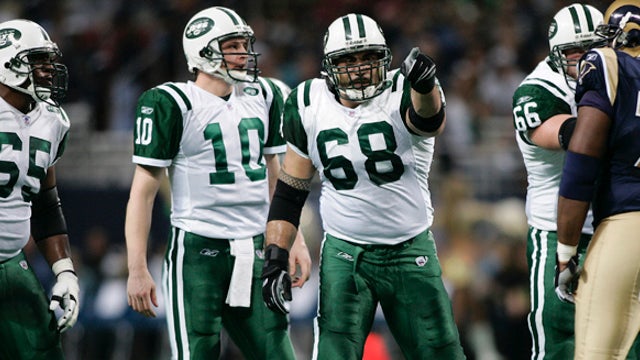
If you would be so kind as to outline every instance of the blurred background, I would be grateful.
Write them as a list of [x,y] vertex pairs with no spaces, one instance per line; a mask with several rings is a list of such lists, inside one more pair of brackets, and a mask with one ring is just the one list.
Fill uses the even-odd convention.
[[[262,75],[279,78],[292,87],[302,81],[319,75],[324,31],[335,18],[350,12],[365,13],[379,22],[394,55],[392,67],[396,68],[415,45],[434,58],[447,100],[447,128],[437,141],[430,183],[436,214],[433,230],[463,345],[469,359],[529,359],[530,343],[525,319],[529,306],[529,289],[526,260],[526,223],[523,200],[526,189],[526,174],[515,142],[511,114],[512,93],[520,82],[548,52],[547,29],[554,13],[573,1],[531,0],[367,0],[253,0],[231,1],[159,0],[1,0],[0,21],[23,17],[41,23],[61,48],[70,73],[69,94],[63,105],[73,124],[66,152],[58,166],[58,182],[81,284],[81,311],[78,324],[64,335],[63,342],[68,359],[165,359],[169,357],[162,298],[158,319],[148,320],[128,308],[126,297],[126,256],[123,233],[125,208],[134,167],[131,162],[135,102],[143,90],[167,81],[189,81],[180,35],[188,19],[199,10],[217,4],[235,9],[254,28]],[[291,320],[291,333],[299,359],[310,359],[316,303],[317,267],[311,280],[303,289],[295,289]],[[157,282],[160,278],[160,267],[168,233],[168,209],[165,200],[158,197],[150,242],[149,262]],[[403,359],[380,315],[374,326],[374,335],[367,344],[366,359]],[[316,266],[322,233],[317,214],[317,191],[313,191],[304,209],[302,226]],[[46,289],[51,288],[51,271],[31,244],[26,250]],[[223,359],[241,359],[233,344],[225,342]],[[608,1],[586,1],[604,12]]]

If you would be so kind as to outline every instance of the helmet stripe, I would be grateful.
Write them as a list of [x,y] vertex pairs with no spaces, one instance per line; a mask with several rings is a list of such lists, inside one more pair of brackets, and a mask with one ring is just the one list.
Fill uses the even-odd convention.
[[366,33],[365,28],[364,21],[362,17],[362,15],[358,14],[356,17],[358,26],[359,36],[360,38],[364,38],[366,37]]
[[576,10],[575,7],[570,7],[569,10],[570,13],[574,24],[575,33],[579,34],[580,32],[581,34],[582,30],[579,18]]
[[235,14],[227,9],[222,7],[218,7],[218,9],[222,11],[230,17],[234,25],[239,25],[244,22],[243,20],[238,18]]
[[349,18],[348,16],[344,16],[342,19],[343,24],[344,28],[345,36],[345,40],[350,40],[352,39],[351,28]]
[[595,29],[595,25],[593,21],[592,15],[591,13],[585,4],[581,4],[582,7],[585,13],[586,21],[587,19],[588,30],[589,32],[593,32]]

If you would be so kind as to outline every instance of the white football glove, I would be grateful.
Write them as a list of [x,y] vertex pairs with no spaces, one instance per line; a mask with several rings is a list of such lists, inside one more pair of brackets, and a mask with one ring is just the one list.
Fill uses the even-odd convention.
[[575,301],[574,295],[577,290],[579,277],[581,272],[581,269],[578,264],[578,257],[576,254],[570,258],[565,269],[559,272],[558,257],[556,254],[555,288],[555,292],[559,299],[565,302],[574,303]]
[[61,333],[74,326],[78,318],[79,306],[79,288],[78,279],[74,270],[73,264],[70,258],[65,258],[57,261],[53,264],[52,269],[56,277],[56,282],[52,289],[52,295],[49,309],[52,311],[59,307],[63,310],[63,314],[58,320],[58,331]]

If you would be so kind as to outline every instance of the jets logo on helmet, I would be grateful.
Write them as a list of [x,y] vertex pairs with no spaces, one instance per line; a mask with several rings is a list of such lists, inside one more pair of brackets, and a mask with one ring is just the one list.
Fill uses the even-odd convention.
[[47,33],[40,25],[28,20],[18,19],[0,23],[0,82],[9,87],[32,97],[35,101],[42,102],[58,107],[64,98],[67,90],[68,71],[65,65],[59,62],[62,54],[57,45],[52,41]]
[[[392,56],[381,29],[375,21],[366,15],[358,14],[348,14],[334,21],[329,27],[324,38],[324,55],[322,63],[323,73],[331,85],[337,92],[340,97],[351,101],[362,102],[377,96],[390,86],[391,81],[387,80],[386,76]],[[355,66],[337,66],[338,61],[348,55],[361,52],[369,52],[377,55],[377,60]],[[366,71],[370,72],[368,78],[370,83],[366,86],[354,81],[361,73]]]
[[12,38],[15,40],[19,40],[22,36],[21,32],[19,30],[15,29],[1,29],[0,32],[0,49],[4,48],[13,44]]
[[[253,30],[235,11],[227,8],[216,6],[201,11],[193,16],[185,28],[183,35],[183,48],[190,72],[200,71],[223,79],[230,84],[238,82],[256,82],[259,73],[257,58],[259,54],[253,51],[253,45],[255,38]],[[222,53],[221,42],[235,38],[242,38],[247,40],[247,52]],[[225,59],[225,55],[242,55],[247,57],[247,64],[242,68],[230,68]]]
[[204,35],[212,29],[214,25],[214,20],[207,18],[198,18],[190,23],[187,27],[185,32],[185,36],[189,39],[193,39]]

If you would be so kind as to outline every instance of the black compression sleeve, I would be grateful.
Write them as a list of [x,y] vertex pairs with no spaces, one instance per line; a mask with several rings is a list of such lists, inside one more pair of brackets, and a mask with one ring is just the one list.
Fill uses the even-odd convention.
[[430,117],[426,118],[421,116],[417,113],[412,104],[409,109],[409,119],[412,124],[418,129],[425,132],[434,132],[438,130],[442,124],[444,120],[445,114],[444,106],[441,106],[440,110],[434,115]]
[[58,197],[57,187],[55,187],[41,191],[32,201],[31,232],[34,240],[38,241],[54,235],[64,234],[68,233],[65,219],[62,210],[60,200]]
[[569,143],[572,135],[575,129],[577,118],[575,117],[570,117],[562,123],[559,129],[558,136],[559,143],[562,149],[568,150]]
[[289,222],[297,228],[299,224],[300,216],[309,191],[297,189],[287,184],[281,180],[278,180],[271,204],[268,217],[268,221],[275,220],[281,220]]

